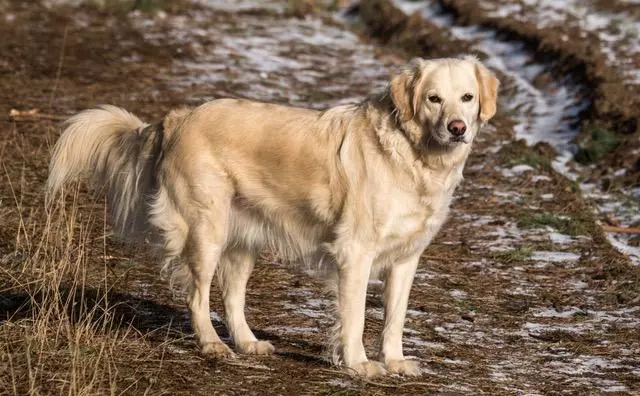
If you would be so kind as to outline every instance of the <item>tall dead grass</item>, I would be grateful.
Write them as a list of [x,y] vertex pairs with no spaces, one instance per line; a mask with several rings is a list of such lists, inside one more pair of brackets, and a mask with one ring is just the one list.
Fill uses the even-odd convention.
[[144,338],[129,325],[119,323],[114,316],[114,304],[110,303],[106,269],[101,280],[95,281],[95,274],[91,275],[91,287],[87,287],[89,254],[105,237],[92,233],[97,221],[105,221],[94,215],[82,216],[78,202],[78,189],[75,189],[67,206],[61,198],[48,210],[32,210],[26,215],[22,206],[22,197],[13,196],[20,219],[17,223],[15,251],[4,257],[0,269],[3,281],[0,285],[0,302],[3,306],[2,313],[11,317],[0,317],[0,394],[65,394],[69,395],[118,394],[135,386],[140,393],[149,392],[152,383],[140,389],[137,378],[130,378],[131,373],[122,373],[122,360],[141,358],[139,344],[145,344]]

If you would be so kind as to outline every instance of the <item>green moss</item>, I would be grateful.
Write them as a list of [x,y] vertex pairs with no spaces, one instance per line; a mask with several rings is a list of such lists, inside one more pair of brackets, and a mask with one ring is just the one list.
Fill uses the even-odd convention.
[[533,250],[531,246],[526,245],[522,245],[514,249],[506,251],[498,252],[495,253],[491,256],[495,259],[506,263],[510,263],[516,261],[523,261],[529,259]]
[[578,151],[574,157],[577,162],[585,164],[595,163],[618,146],[619,141],[615,133],[603,128],[592,128],[589,134],[578,141],[579,147]]
[[582,311],[577,311],[571,316],[576,319],[585,319],[589,317],[589,315],[587,312],[580,310]]
[[563,216],[552,213],[534,213],[521,215],[518,219],[517,225],[521,228],[544,228],[548,226],[553,228],[560,232],[574,236],[583,235],[588,234],[589,230],[589,221],[580,217],[575,217]]
[[569,220],[565,218],[563,218],[551,213],[534,213],[532,214],[527,214],[520,216],[517,223],[518,227],[523,228],[543,228],[549,226],[558,230],[566,230]]
[[139,10],[143,12],[150,12],[163,9],[165,8],[164,0],[135,0],[133,7],[134,9]]
[[499,153],[500,158],[502,163],[511,166],[525,164],[540,170],[551,171],[552,169],[550,158],[537,152],[530,147],[529,148],[523,140],[514,142],[513,142],[502,147]]
[[84,4],[95,7],[102,11],[121,13],[125,13],[134,10],[138,10],[142,12],[152,12],[165,9],[167,5],[164,0],[85,0]]
[[510,160],[510,165],[516,165],[525,164],[534,167],[534,168],[549,171],[552,169],[550,159],[541,155],[533,153],[527,153],[520,156],[514,158]]

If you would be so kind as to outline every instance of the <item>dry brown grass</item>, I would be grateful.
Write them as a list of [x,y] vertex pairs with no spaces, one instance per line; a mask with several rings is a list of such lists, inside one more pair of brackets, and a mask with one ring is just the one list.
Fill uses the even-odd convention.
[[[29,216],[29,221],[21,221],[16,237],[16,249],[3,266],[4,278],[10,279],[0,290],[4,304],[13,306],[14,315],[0,323],[0,367],[0,384],[9,389],[2,389],[0,393],[21,394],[60,394],[77,395],[100,394],[119,394],[127,390],[121,386],[126,374],[120,371],[117,362],[125,358],[130,359],[140,354],[140,343],[145,344],[144,338],[139,336],[131,325],[119,323],[114,311],[117,304],[110,302],[106,268],[101,286],[95,289],[88,289],[87,259],[90,246],[96,238],[106,238],[92,234],[93,222],[102,220],[91,216],[83,220],[79,214],[77,189],[66,206],[61,198],[42,216]],[[20,200],[16,198],[16,205],[21,213]],[[147,346],[146,350],[153,355],[153,349]],[[36,223],[40,217],[42,224]],[[153,384],[149,383],[146,392]]]

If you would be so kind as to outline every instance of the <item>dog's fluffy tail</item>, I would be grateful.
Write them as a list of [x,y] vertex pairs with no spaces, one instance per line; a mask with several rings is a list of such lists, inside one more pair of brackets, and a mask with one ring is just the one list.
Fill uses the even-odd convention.
[[83,111],[67,120],[63,125],[64,131],[55,146],[51,160],[49,177],[47,183],[49,202],[67,181],[80,178],[88,180],[93,186],[104,189],[107,195],[109,209],[112,216],[114,228],[122,235],[137,235],[148,228],[147,201],[154,192],[155,186],[155,165],[161,149],[163,137],[162,124],[148,125],[132,114],[123,109],[109,105],[104,105],[97,108]]

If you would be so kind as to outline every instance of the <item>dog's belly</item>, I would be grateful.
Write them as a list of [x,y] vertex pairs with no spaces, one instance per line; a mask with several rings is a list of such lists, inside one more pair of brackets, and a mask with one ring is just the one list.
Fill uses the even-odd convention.
[[232,207],[230,222],[230,231],[228,246],[240,246],[252,250],[258,250],[264,247],[268,247],[281,258],[294,261],[305,260],[310,257],[316,256],[320,246],[325,240],[326,231],[322,225],[297,220],[293,218],[278,218],[276,213],[272,218],[268,218],[258,210],[244,208]]

